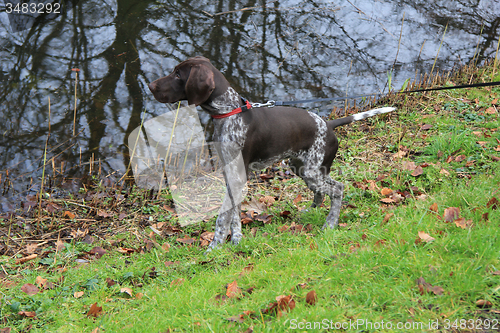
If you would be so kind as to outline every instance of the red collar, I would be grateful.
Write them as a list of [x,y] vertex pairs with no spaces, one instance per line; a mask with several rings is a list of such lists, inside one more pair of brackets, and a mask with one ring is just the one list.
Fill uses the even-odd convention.
[[247,100],[243,99],[243,100],[245,103],[246,104],[242,106],[237,108],[226,114],[215,115],[211,115],[212,118],[217,119],[225,118],[242,112],[247,111],[252,108],[252,106]]

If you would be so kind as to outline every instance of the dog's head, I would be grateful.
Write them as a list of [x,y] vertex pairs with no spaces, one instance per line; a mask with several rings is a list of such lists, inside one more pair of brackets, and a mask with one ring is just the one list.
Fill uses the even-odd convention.
[[162,103],[173,103],[182,100],[187,100],[189,104],[199,105],[207,101],[216,87],[216,79],[217,73],[221,75],[210,62],[206,57],[197,56],[184,61],[177,65],[171,74],[165,77],[155,80],[148,85],[156,100]]

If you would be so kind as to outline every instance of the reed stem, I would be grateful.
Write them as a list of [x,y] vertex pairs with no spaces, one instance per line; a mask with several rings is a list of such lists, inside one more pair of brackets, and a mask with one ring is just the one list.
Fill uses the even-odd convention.
[[44,185],[45,171],[47,152],[47,148],[50,135],[50,119],[51,115],[50,102],[50,97],[48,97],[48,126],[49,130],[47,136],[45,144],[44,153],[41,184],[39,196],[39,207],[38,212],[37,229],[40,230],[40,224],[42,209],[42,201]]

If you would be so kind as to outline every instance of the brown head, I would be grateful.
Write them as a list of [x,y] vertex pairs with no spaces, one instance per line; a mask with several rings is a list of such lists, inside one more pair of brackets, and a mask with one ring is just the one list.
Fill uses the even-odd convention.
[[187,100],[189,104],[200,105],[224,93],[229,86],[228,82],[224,77],[210,62],[206,57],[197,56],[182,62],[174,68],[173,72],[167,76],[156,80],[149,84],[149,88],[156,100],[162,103],[173,103],[182,100]]

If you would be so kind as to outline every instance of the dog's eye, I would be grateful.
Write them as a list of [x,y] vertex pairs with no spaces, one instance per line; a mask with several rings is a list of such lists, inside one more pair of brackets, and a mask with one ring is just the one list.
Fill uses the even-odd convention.
[[180,79],[181,77],[179,71],[176,71],[175,73],[175,77],[176,79]]

